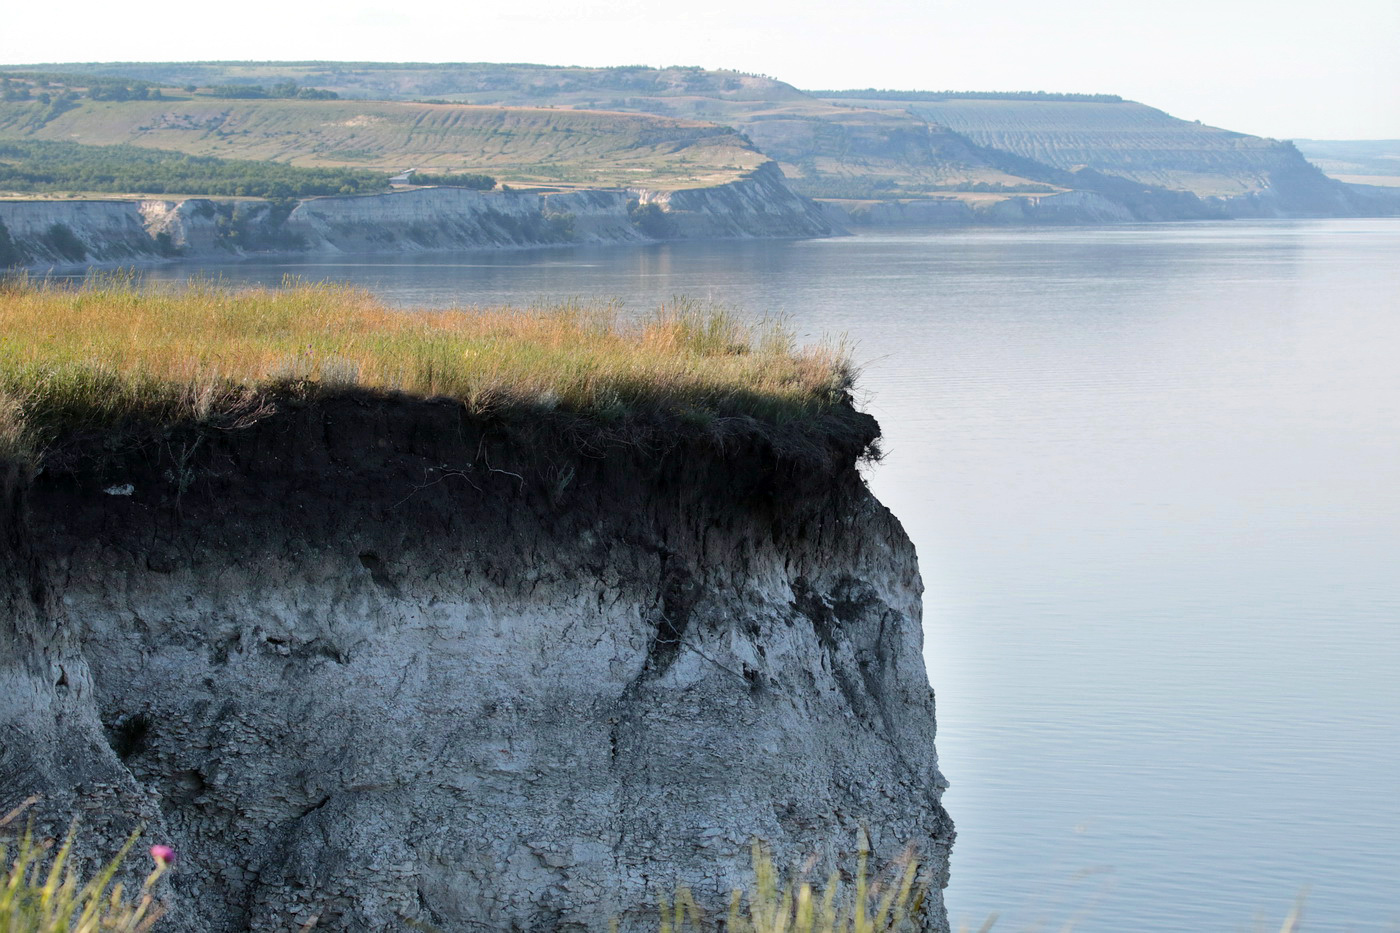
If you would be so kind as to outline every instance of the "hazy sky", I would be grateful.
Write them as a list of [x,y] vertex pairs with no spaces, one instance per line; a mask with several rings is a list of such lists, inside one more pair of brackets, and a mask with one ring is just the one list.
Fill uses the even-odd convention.
[[239,59],[312,59],[527,62],[577,65],[682,64],[765,73],[805,88],[858,87],[1109,92],[1149,103],[1180,117],[1276,138],[1400,138],[1400,0],[1172,0],[1058,0],[870,0],[836,6],[790,0],[702,0],[670,4],[653,0],[615,0],[470,2],[351,0],[338,4],[267,0],[198,5],[174,0],[81,1],[59,4],[7,3],[0,41],[0,62]]

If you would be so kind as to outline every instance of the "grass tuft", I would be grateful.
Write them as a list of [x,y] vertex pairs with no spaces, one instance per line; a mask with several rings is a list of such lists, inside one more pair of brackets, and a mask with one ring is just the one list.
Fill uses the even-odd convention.
[[723,930],[727,933],[896,933],[921,928],[927,889],[917,878],[919,864],[911,850],[874,878],[870,876],[869,849],[862,845],[855,873],[848,883],[834,870],[819,892],[801,873],[784,885],[771,857],[757,841],[752,846],[754,881],[748,892],[733,890],[728,912],[722,924],[704,914],[688,889],[680,888],[672,898],[661,898],[658,933],[703,933],[710,930]]
[[[131,836],[116,856],[87,880],[81,881],[74,863],[75,829],[55,851],[50,841],[36,840],[28,828],[15,839],[0,838],[0,929],[7,933],[146,933],[163,914],[163,906],[154,899],[153,888],[168,865],[160,859],[133,900],[127,896],[122,884],[114,879],[138,835]],[[0,819],[0,831],[6,830],[33,799]]]
[[840,343],[799,348],[792,333],[778,324],[751,325],[725,309],[679,298],[637,319],[613,307],[573,303],[524,309],[504,307],[406,311],[390,308],[362,289],[288,279],[281,288],[232,288],[219,282],[195,281],[173,289],[145,286],[131,274],[116,273],[72,283],[16,278],[0,283],[0,454],[33,452],[63,431],[106,426],[132,419],[161,422],[246,420],[264,409],[266,398],[281,394],[309,396],[353,389],[458,399],[475,414],[514,410],[559,410],[607,421],[639,415],[666,415],[694,425],[734,416],[775,424],[811,420],[847,406],[854,370]]

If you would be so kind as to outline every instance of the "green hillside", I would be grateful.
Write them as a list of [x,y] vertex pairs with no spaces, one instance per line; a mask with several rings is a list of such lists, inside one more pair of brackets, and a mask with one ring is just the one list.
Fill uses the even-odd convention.
[[239,100],[184,96],[180,99],[107,101],[80,99],[60,108],[36,99],[0,101],[0,139],[68,141],[92,145],[122,144],[228,159],[277,161],[308,167],[352,167],[397,173],[413,167],[441,172],[482,172],[505,182],[679,188],[727,182],[767,160],[732,129],[700,121],[670,119],[635,113],[607,113],[565,109],[484,107],[383,101],[272,99]]
[[[649,114],[692,126],[697,120],[736,128],[764,153],[778,160],[797,189],[816,196],[892,197],[954,192],[979,186],[1041,190],[1044,177],[1027,178],[992,164],[963,138],[902,110],[822,101],[783,82],[763,76],[695,68],[585,68],[514,64],[415,64],[302,62],[206,62],[202,63],[105,63],[36,65],[25,68],[98,80],[160,82],[169,95],[190,96],[178,89],[192,86],[201,97],[214,87],[236,85],[271,87],[282,83],[330,91],[348,99],[451,101],[496,107],[544,107],[574,110],[587,109]],[[491,162],[480,167],[509,180],[526,179],[519,161],[506,165]],[[688,151],[667,163],[728,165],[736,162]],[[238,154],[250,158],[289,158],[270,146]],[[197,151],[228,155],[230,143],[220,140]],[[531,175],[531,181],[564,181],[557,171]],[[622,139],[619,146],[629,158],[637,156],[628,140]],[[122,140],[147,145],[171,145],[168,134],[165,141]],[[325,164],[326,147],[322,144],[314,164]],[[181,151],[194,151],[189,141],[181,141]],[[343,145],[352,152],[363,147],[357,142]],[[69,119],[87,121],[93,113]]]
[[1293,185],[1305,180],[1306,165],[1290,145],[1176,119],[1156,109],[1103,94],[988,93],[907,91],[830,91],[825,99],[769,77],[695,68],[584,68],[517,64],[461,63],[204,62],[55,64],[29,67],[183,86],[294,84],[333,92],[347,98],[438,99],[497,106],[543,106],[647,113],[685,121],[708,121],[735,127],[781,164],[797,186],[814,194],[891,197],[988,188],[1039,190],[1042,185],[1073,186],[1062,173],[1085,167],[1145,185],[1226,198],[1261,190],[1280,178]]
[[[1345,187],[1309,164],[1292,144],[1201,125],[1113,95],[871,90],[805,92],[772,77],[689,67],[590,68],[492,63],[200,62],[192,63],[94,63],[23,66],[80,81],[129,83],[132,93],[160,94],[165,100],[72,101],[63,106],[9,100],[0,109],[0,138],[14,134],[91,143],[126,143],[229,158],[268,159],[302,165],[485,172],[508,182],[685,187],[723,182],[771,157],[779,162],[795,189],[815,197],[858,200],[959,199],[970,203],[1075,190],[1090,192],[1142,219],[1239,215],[1330,214],[1365,211],[1376,195]],[[215,99],[274,90],[341,97],[337,100]]]

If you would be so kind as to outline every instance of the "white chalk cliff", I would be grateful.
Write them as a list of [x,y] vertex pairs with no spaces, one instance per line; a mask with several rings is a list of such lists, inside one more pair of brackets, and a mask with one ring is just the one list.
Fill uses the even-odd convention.
[[41,474],[7,467],[0,521],[0,806],[40,792],[42,818],[60,829],[77,812],[92,847],[113,843],[138,822],[184,856],[164,892],[174,908],[166,929],[206,933],[292,931],[315,915],[323,931],[399,930],[406,919],[446,931],[604,930],[615,917],[624,932],[655,929],[655,898],[684,883],[714,910],[747,878],[750,840],[765,839],[782,864],[850,865],[863,827],[880,859],[916,846],[930,890],[924,929],[947,930],[941,895],[952,837],[934,745],[934,699],[923,669],[919,575],[909,538],[864,486],[855,461],[876,433],[872,419],[851,412],[838,428],[815,427],[795,445],[743,425],[617,434],[564,422],[484,422],[449,402],[344,398],[292,404],[242,430],[193,427],[70,439],[53,450]]
[[669,192],[611,189],[546,192],[479,191],[449,187],[431,187],[371,195],[309,198],[292,204],[246,199],[0,201],[0,226],[15,255],[2,265],[128,264],[139,261],[225,259],[268,253],[408,252],[484,248],[516,248],[563,244],[640,242],[654,239],[635,223],[628,206],[635,202],[657,203],[664,212],[664,238],[685,239],[828,236],[843,229],[812,201],[791,191],[778,165],[770,162],[726,185]]

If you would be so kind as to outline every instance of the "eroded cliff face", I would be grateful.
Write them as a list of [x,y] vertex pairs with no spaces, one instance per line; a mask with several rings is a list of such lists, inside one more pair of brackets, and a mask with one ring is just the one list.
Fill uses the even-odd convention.
[[47,814],[86,808],[115,837],[138,820],[184,855],[171,887],[173,930],[285,932],[318,915],[318,930],[388,930],[413,920],[445,930],[601,930],[616,916],[624,931],[655,929],[655,896],[686,883],[713,909],[748,878],[748,842],[761,837],[784,864],[851,865],[862,826],[882,859],[916,845],[932,888],[927,929],[947,929],[940,893],[952,838],[934,746],[934,704],[922,664],[918,567],[908,538],[860,481],[855,459],[875,435],[873,421],[849,412],[843,428],[780,447],[747,427],[628,430],[627,440],[557,418],[516,425],[470,418],[449,402],[348,398],[293,404],[240,431],[198,427],[73,441],[55,451],[40,476],[8,482],[0,579],[0,789],[10,798],[43,792]]
[[160,259],[162,242],[147,225],[142,202],[110,200],[37,200],[33,201],[0,201],[0,224],[11,255],[0,260],[0,269],[12,265],[39,265],[74,264],[94,259],[112,262]]
[[367,197],[318,198],[304,201],[291,212],[285,229],[313,251],[415,251],[435,249],[532,246],[571,242],[623,242],[646,239],[628,220],[625,192],[588,191],[569,195],[544,195],[435,187]]
[[683,238],[806,237],[826,236],[844,232],[844,227],[814,202],[792,191],[776,162],[767,162],[738,181],[713,187],[664,191],[641,191],[636,194],[643,203],[654,203],[662,207],[677,235]]
[[1051,195],[1021,195],[970,201],[950,197],[883,201],[844,201],[826,202],[830,208],[844,213],[852,225],[887,226],[919,226],[989,224],[1074,224],[1131,222],[1136,218],[1128,209],[1095,193],[1082,191],[1069,191]]
[[777,164],[770,162],[730,184],[671,192],[588,189],[539,193],[432,187],[373,195],[313,198],[298,202],[193,198],[181,200],[0,201],[0,223],[15,258],[0,257],[0,267],[15,264],[37,267],[82,263],[109,264],[178,259],[225,259],[267,253],[404,252],[648,241],[653,238],[635,224],[628,207],[636,199],[660,204],[666,213],[666,238],[689,239],[827,236],[844,231],[810,200],[792,191]]

